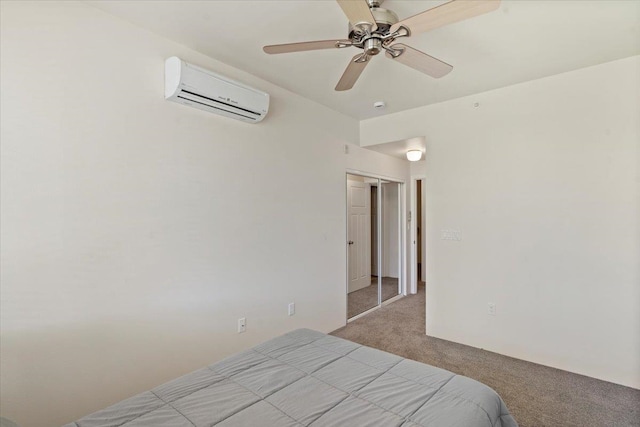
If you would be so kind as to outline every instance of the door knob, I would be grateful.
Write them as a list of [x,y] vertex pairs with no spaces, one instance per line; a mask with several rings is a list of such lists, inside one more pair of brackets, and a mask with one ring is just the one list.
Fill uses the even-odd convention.
[[354,244],[354,242],[352,241],[348,241],[349,246],[350,245]]

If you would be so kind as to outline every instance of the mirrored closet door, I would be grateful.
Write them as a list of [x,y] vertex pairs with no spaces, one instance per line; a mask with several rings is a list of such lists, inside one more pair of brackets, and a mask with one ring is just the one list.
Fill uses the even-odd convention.
[[381,228],[382,232],[381,239],[381,252],[380,256],[381,262],[380,270],[381,302],[386,301],[400,294],[401,292],[400,274],[401,270],[401,244],[400,199],[400,184],[396,182],[381,181],[381,187],[382,191],[381,198]]
[[401,290],[402,231],[401,226],[401,183],[370,177],[351,174],[347,174],[347,281],[347,318],[350,319],[379,306],[384,302],[400,294]]

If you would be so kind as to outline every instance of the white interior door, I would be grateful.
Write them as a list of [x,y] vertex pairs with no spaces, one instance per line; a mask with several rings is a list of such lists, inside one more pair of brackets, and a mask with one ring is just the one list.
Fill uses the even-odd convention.
[[352,292],[370,285],[371,281],[371,226],[370,193],[369,185],[363,181],[359,181],[347,179],[348,232],[348,254],[349,274],[348,293]]

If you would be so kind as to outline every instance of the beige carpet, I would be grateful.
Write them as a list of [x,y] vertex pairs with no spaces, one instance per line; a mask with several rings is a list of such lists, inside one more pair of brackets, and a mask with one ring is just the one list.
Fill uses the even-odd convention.
[[[372,276],[371,285],[348,294],[348,318],[352,317],[376,306],[378,298],[377,295],[378,289],[377,276]],[[398,279],[390,277],[382,277],[382,301],[385,301],[393,297],[398,295]]]
[[331,333],[355,342],[449,370],[455,373],[467,376],[487,384],[498,392],[521,427],[566,426],[585,427],[608,426],[640,426],[640,390],[629,388],[584,376],[504,356],[479,349],[431,337],[425,336],[425,300],[424,287],[420,286],[419,294],[403,298],[359,319]]

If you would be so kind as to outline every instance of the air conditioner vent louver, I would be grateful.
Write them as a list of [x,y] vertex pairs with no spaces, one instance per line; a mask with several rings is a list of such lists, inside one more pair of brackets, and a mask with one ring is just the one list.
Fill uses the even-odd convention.
[[187,63],[176,57],[166,59],[165,66],[165,99],[228,117],[251,123],[255,123],[263,120],[268,111],[270,95],[209,71]]

